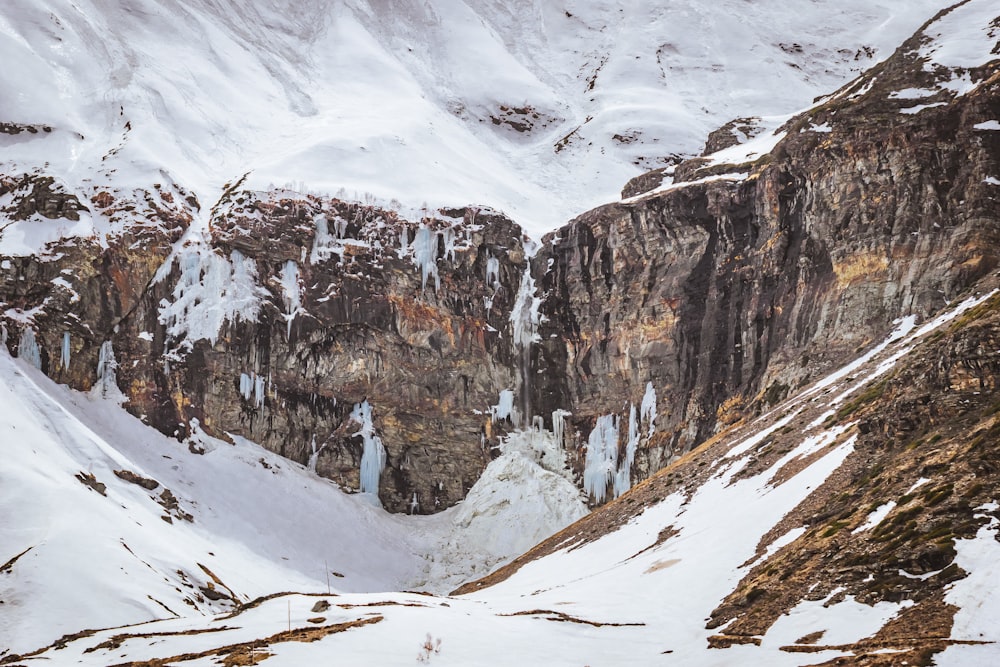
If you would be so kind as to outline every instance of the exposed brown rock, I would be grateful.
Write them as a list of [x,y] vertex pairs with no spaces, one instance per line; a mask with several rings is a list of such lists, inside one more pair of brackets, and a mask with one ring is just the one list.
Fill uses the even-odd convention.
[[[628,415],[628,401],[638,405],[647,382],[653,382],[660,403],[657,428],[667,438],[643,442],[632,473],[640,480],[714,433],[722,406],[735,399],[750,411],[778,401],[790,391],[840,364],[871,341],[882,338],[901,314],[931,315],[1000,263],[1000,200],[986,178],[1000,172],[1000,133],[976,131],[973,126],[1000,114],[1000,77],[995,64],[968,73],[982,84],[962,97],[942,93],[942,105],[911,114],[900,113],[905,101],[889,98],[891,90],[930,85],[952,74],[925,72],[913,43],[825,103],[785,124],[787,135],[770,154],[742,165],[718,165],[708,170],[697,160],[676,167],[675,183],[721,173],[743,174],[740,179],[694,183],[590,211],[548,237],[537,264],[538,281],[548,296],[542,308],[547,319],[533,363],[539,374],[531,401],[540,415],[560,407],[570,411],[580,449],[599,414]],[[830,133],[811,130],[828,124]]]

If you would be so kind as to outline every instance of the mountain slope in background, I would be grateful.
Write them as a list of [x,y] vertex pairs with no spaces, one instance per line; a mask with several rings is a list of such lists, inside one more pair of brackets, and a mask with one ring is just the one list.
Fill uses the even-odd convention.
[[445,0],[416,4],[355,1],[346,3],[265,1],[250,3],[171,0],[157,3],[49,0],[8,4],[0,12],[0,58],[19,65],[0,72],[1,122],[48,129],[0,138],[4,173],[43,171],[80,196],[92,184],[128,190],[173,181],[211,207],[227,184],[250,172],[249,186],[264,190],[270,185],[398,201],[408,208],[476,203],[503,209],[536,236],[588,208],[615,198],[622,183],[642,171],[700,151],[705,134],[734,117],[793,112],[890,53],[898,43],[946,2],[845,1],[827,7],[813,2],[796,9],[775,0],[748,5],[738,0],[639,5],[635,3]]

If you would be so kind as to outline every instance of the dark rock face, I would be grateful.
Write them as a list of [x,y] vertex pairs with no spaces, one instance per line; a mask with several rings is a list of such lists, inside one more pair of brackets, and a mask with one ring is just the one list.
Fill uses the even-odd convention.
[[[140,389],[129,393],[148,397],[133,409],[173,413],[156,421],[167,424],[195,420],[211,435],[238,434],[305,465],[351,489],[359,489],[363,446],[358,420],[350,418],[357,405],[367,401],[372,410],[373,426],[388,455],[378,490],[382,501],[392,511],[437,511],[462,499],[489,460],[489,445],[494,443],[487,412],[502,390],[517,387],[507,319],[525,263],[520,230],[504,217],[469,209],[449,212],[458,217],[427,219],[418,226],[374,207],[313,198],[260,199],[255,193],[239,192],[216,209],[209,250],[218,262],[242,263],[256,276],[258,308],[252,317],[238,315],[224,322],[215,340],[195,339],[191,331],[175,333],[153,343],[177,351],[165,374],[156,359],[119,375]],[[135,314],[129,327],[163,333],[161,299],[177,302],[177,285],[186,282],[183,254],[171,267],[170,275]],[[427,272],[413,258],[427,252]]]
[[[12,259],[3,275],[3,301],[27,318],[37,337],[42,369],[58,380],[86,390],[94,384],[102,342],[111,341],[117,360],[116,381],[128,399],[126,408],[163,432],[183,438],[201,431],[222,438],[242,436],[305,465],[351,489],[358,489],[364,446],[354,408],[366,401],[371,410],[371,430],[380,438],[387,458],[378,491],[389,510],[435,512],[461,500],[487,463],[497,434],[488,413],[501,391],[516,389],[519,383],[508,321],[526,263],[520,228],[502,216],[473,208],[444,211],[417,224],[375,207],[283,193],[269,195],[233,190],[214,207],[208,233],[177,244],[192,218],[180,196],[181,208],[150,226],[135,225],[101,243],[71,239],[39,256]],[[15,350],[26,321],[15,321],[7,342]],[[70,364],[62,363],[64,335],[69,334]],[[108,212],[112,196],[93,197]]]
[[1000,132],[979,131],[975,125],[1000,116],[1000,86],[995,67],[967,73],[979,86],[962,96],[941,92],[942,105],[904,114],[911,101],[890,98],[891,91],[918,86],[933,87],[952,72],[928,73],[914,53],[916,41],[887,62],[813,110],[786,123],[786,136],[767,157],[739,165],[710,165],[702,158],[677,167],[675,179],[691,181],[660,193],[594,209],[547,238],[537,266],[543,292],[546,321],[536,361],[538,373],[549,381],[535,386],[534,404],[540,414],[559,407],[572,411],[578,447],[600,414],[627,415],[629,402],[637,406],[649,381],[659,395],[658,435],[641,444],[632,476],[645,477],[710,435],[728,412],[765,407],[885,334],[897,317],[913,312],[921,317],[937,310],[1000,263],[1000,189],[988,179],[1000,173]]

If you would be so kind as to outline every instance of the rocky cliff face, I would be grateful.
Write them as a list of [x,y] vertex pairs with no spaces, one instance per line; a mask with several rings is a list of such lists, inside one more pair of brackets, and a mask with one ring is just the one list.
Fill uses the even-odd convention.
[[[188,439],[198,449],[198,432],[251,439],[355,490],[366,484],[393,511],[437,511],[461,499],[487,463],[496,440],[490,408],[518,384],[509,317],[526,264],[520,229],[502,216],[473,208],[440,212],[415,224],[376,207],[286,193],[253,193],[232,188],[212,211],[208,232],[180,237],[198,211],[183,203],[145,225],[131,225],[99,241],[66,240],[50,245],[43,254],[5,261],[4,280],[10,347],[57,379],[87,390],[103,375],[114,378],[127,399],[126,407],[164,432]],[[94,199],[95,214],[109,218],[121,205],[108,193]],[[372,461],[368,480],[362,480],[366,456]],[[512,420],[501,413],[497,430]]]
[[535,269],[544,293],[542,342],[535,361],[545,383],[536,385],[533,401],[542,413],[559,407],[570,411],[579,449],[601,415],[619,414],[619,468],[624,457],[629,405],[638,406],[650,382],[658,395],[657,435],[639,442],[632,476],[644,478],[745,410],[758,411],[888,332],[894,319],[911,312],[923,317],[939,309],[1000,263],[1000,207],[996,177],[1000,172],[1000,132],[988,129],[1000,116],[1000,82],[996,59],[981,67],[953,68],[937,64],[926,53],[927,35],[917,34],[888,61],[775,131],[759,134],[768,143],[754,152],[754,143],[681,164],[664,187],[662,170],[633,181],[625,191],[633,197],[589,212],[546,238]]
[[[437,511],[460,500],[488,461],[495,428],[540,414],[544,425],[562,433],[583,486],[596,502],[622,491],[747,412],[759,411],[878,338],[904,313],[932,313],[1000,264],[1000,130],[1000,82],[996,61],[960,68],[927,55],[928,34],[919,33],[883,64],[775,130],[743,118],[713,134],[705,156],[637,178],[626,187],[627,199],[592,210],[546,238],[530,263],[520,228],[501,214],[470,208],[433,212],[408,220],[385,208],[281,191],[252,192],[233,184],[209,212],[179,186],[159,183],[145,191],[65,193],[46,174],[12,175],[0,179],[0,202],[15,234],[53,236],[42,251],[6,258],[0,270],[8,346],[59,380],[84,389],[113,376],[133,413],[198,448],[197,432],[251,439],[351,488],[375,492],[391,511]],[[48,226],[79,222],[82,215],[98,233],[84,236]]]

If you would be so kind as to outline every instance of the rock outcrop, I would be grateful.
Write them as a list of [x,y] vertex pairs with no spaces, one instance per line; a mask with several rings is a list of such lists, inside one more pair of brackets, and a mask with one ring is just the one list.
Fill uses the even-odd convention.
[[[960,70],[935,65],[921,48],[930,39],[920,32],[887,61],[810,110],[787,121],[774,135],[773,144],[732,162],[710,157],[693,159],[676,167],[673,184],[661,188],[662,173],[651,173],[652,192],[590,211],[545,239],[535,269],[545,299],[542,309],[545,320],[535,361],[538,377],[532,401],[542,415],[558,407],[570,411],[578,450],[601,415],[617,414],[623,425],[631,405],[638,405],[651,382],[661,405],[655,423],[658,435],[640,442],[631,476],[642,479],[711,435],[720,424],[746,410],[759,411],[885,334],[902,314],[929,315],[1000,264],[1000,132],[985,129],[1000,116],[1000,61]],[[620,428],[619,449],[625,451],[625,428]],[[912,89],[922,90],[920,99],[911,99]]]
[[374,456],[372,492],[392,511],[434,512],[461,500],[489,461],[499,431],[512,417],[501,413],[496,434],[490,408],[519,384],[508,319],[527,263],[520,229],[502,215],[472,208],[440,212],[417,223],[405,221],[389,210],[284,192],[256,193],[233,188],[212,210],[208,230],[178,240],[196,212],[179,213],[167,223],[130,226],[101,243],[75,240],[49,247],[45,254],[8,261],[4,297],[20,331],[33,330],[41,368],[58,379],[87,390],[109,362],[128,409],[164,432],[197,442],[197,433],[250,439],[354,490],[363,488],[364,457]]

